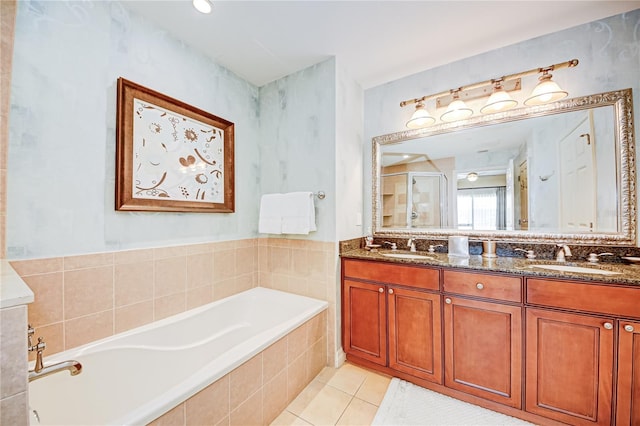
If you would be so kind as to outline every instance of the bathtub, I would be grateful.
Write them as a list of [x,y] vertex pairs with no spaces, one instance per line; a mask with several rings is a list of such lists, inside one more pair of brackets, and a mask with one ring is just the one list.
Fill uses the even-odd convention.
[[29,397],[31,424],[54,425],[142,425],[152,421],[222,377],[327,308],[328,302],[258,287],[163,320],[45,358],[45,365],[73,358],[82,364],[82,373],[74,377],[65,371],[29,383]]

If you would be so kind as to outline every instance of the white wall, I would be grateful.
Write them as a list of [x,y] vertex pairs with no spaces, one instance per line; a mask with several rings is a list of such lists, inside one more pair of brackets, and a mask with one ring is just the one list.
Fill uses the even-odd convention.
[[[564,69],[553,73],[554,79],[574,97],[627,88],[634,90],[635,122],[640,122],[640,80],[638,72],[640,68],[640,40],[637,29],[640,25],[640,9],[547,35],[492,51],[419,73],[366,90],[364,100],[365,116],[363,160],[365,171],[371,169],[371,137],[405,130],[404,125],[412,113],[411,107],[400,108],[399,103],[403,100],[410,99],[517,72],[577,58],[581,63],[574,69]],[[371,200],[371,174],[364,172],[364,200]],[[371,202],[365,201],[365,223],[371,223]],[[522,101],[526,95],[524,90],[513,97]]]

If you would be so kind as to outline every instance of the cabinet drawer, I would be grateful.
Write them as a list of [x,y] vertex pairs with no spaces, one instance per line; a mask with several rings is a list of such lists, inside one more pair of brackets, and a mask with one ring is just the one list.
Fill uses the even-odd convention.
[[380,262],[371,262],[346,259],[343,262],[343,273],[344,277],[362,279],[426,289],[435,290],[439,290],[439,269],[419,267],[392,264]]
[[610,286],[570,281],[538,279],[526,279],[526,295],[527,303],[576,310],[630,317],[640,317],[640,288]]
[[464,272],[452,271],[446,270],[444,273],[443,288],[445,292],[454,293],[465,295],[516,302],[522,302],[521,278],[515,277]]

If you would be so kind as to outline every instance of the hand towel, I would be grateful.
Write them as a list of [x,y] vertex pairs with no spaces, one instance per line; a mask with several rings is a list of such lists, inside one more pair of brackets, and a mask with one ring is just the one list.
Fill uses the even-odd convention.
[[259,233],[278,234],[282,234],[282,210],[281,210],[283,199],[283,194],[264,194],[261,198],[259,217]]
[[282,207],[282,234],[307,234],[312,231],[316,231],[315,214],[314,200],[312,192],[292,192],[283,194]]

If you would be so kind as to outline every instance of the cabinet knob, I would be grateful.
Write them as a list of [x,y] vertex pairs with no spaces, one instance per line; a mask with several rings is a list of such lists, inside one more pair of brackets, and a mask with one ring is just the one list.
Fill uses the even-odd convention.
[[609,322],[605,322],[603,325],[605,329],[609,330],[613,329],[613,324]]
[[385,290],[381,287],[381,289],[380,287],[378,291],[380,292],[378,293],[383,293],[384,291]]
[[445,298],[445,303],[447,304],[451,304],[452,302],[453,301],[449,298]]
[[634,331],[634,327],[631,325],[625,325],[624,328],[624,330],[628,332],[632,332]]
[[389,289],[388,292],[389,294],[393,294],[394,293],[393,289]]
[[477,289],[482,290],[484,287],[485,286],[481,283],[477,283],[476,286]]

